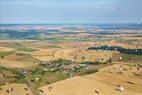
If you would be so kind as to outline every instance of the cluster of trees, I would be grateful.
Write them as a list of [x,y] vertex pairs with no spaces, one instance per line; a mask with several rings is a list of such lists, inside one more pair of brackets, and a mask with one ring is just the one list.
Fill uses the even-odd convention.
[[55,60],[50,63],[56,64],[67,65],[68,65],[72,63],[72,61],[63,59],[57,59],[59,60]]
[[89,62],[85,61],[87,62],[81,62],[81,64],[92,65],[94,65],[105,64],[109,62],[103,62],[105,63],[99,62],[95,61],[97,62]]
[[7,40],[8,38],[13,39],[30,39],[37,38],[39,34],[37,31],[33,30],[20,31],[16,30],[4,30],[0,32],[0,37],[6,38],[2,35],[6,35]]
[[14,70],[14,74],[16,74],[15,78],[20,81],[21,80],[22,80],[26,77],[18,70]]
[[87,49],[90,50],[116,50],[122,53],[128,54],[141,55],[142,55],[142,49],[129,49],[118,46],[111,46],[103,45],[105,46],[95,47],[91,47]]

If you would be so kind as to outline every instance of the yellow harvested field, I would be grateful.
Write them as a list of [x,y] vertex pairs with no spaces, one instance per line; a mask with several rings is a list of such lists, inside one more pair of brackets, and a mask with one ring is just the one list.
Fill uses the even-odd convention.
[[0,52],[8,52],[13,51],[15,50],[11,48],[1,47],[0,48]]
[[57,50],[58,49],[39,49],[39,50],[32,53],[33,56],[53,56],[54,54]]
[[[39,88],[39,90],[40,90],[44,91],[42,92],[49,95],[142,95],[142,77],[138,77],[133,75],[133,74],[131,73],[136,72],[136,68],[134,67],[130,70],[127,71],[126,69],[128,69],[127,65],[123,65],[122,67],[124,70],[122,74],[118,73],[119,71],[118,67],[119,69],[120,64],[115,64],[117,65],[111,65],[113,66],[106,67],[102,69],[98,72],[97,73],[85,76],[76,76],[72,78],[68,79],[58,82],[45,86]],[[122,91],[119,90],[119,85],[124,87],[124,90]],[[50,89],[49,91],[49,87],[52,87],[51,91]]]
[[[49,85],[52,86],[52,90],[50,91],[48,90],[49,86],[45,86],[40,88],[39,89],[43,91],[43,93],[47,94],[48,95],[140,95],[142,94],[132,91],[128,90],[124,90],[123,92],[116,90],[116,87],[112,85],[107,84],[102,82],[88,79],[84,77],[77,76],[66,80],[65,80]],[[96,92],[96,91],[100,93],[99,94],[97,93]]]
[[70,54],[74,52],[74,49],[63,49],[58,51],[53,55],[58,58],[65,59],[72,60],[73,56]]
[[102,59],[107,60],[112,56],[112,52],[106,51],[99,51],[91,50],[77,49],[62,49],[64,50],[60,50],[56,52],[54,56],[58,58],[63,58],[64,59],[71,60],[79,62],[83,62],[87,61],[94,62],[99,58],[104,58]]
[[54,60],[58,59],[54,57],[54,53],[58,50],[56,49],[39,49],[39,50],[32,53],[31,56],[36,59],[40,61],[48,61]]
[[120,68],[120,64],[117,64],[112,66],[106,67],[104,68],[99,71],[98,73],[94,74],[92,74],[85,77],[92,80],[100,81],[111,85],[117,86],[115,85],[122,85],[124,88],[129,90],[132,91],[140,93],[142,93],[142,76],[140,77],[135,76],[133,73],[138,73],[137,69],[136,71],[137,68],[135,67],[131,67],[131,70],[128,65],[124,65],[122,66],[123,70],[124,71],[121,71],[123,73],[120,73]]
[[25,84],[21,84],[11,83],[13,84],[9,84],[2,86],[0,86],[1,90],[0,91],[0,95],[33,95],[31,92],[31,91],[27,85]]
[[63,42],[58,45],[61,47],[76,47],[81,48],[84,47],[82,48],[93,46],[95,45],[95,42]]
[[56,60],[59,59],[52,56],[31,56],[34,58],[40,61],[47,61]]
[[38,65],[37,63],[27,62],[29,61],[25,62],[27,61],[19,61],[5,60],[1,60],[1,64],[0,65],[7,68],[27,68],[34,67]]
[[103,58],[103,60],[107,61],[108,59],[112,57],[113,52],[109,51],[97,51],[93,50],[77,49],[43,49],[33,52],[32,57],[38,60],[43,61],[48,61],[60,59],[64,59],[78,62],[83,62],[87,61],[94,62],[99,59]]

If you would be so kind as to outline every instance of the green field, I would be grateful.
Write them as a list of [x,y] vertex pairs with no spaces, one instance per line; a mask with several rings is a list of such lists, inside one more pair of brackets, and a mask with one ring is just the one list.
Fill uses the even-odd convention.
[[53,83],[58,81],[63,80],[69,77],[65,74],[60,73],[56,72],[45,72],[42,76],[40,83],[40,85],[47,85],[49,83]]
[[142,55],[137,55],[127,54],[121,53],[122,61],[129,61],[131,57],[132,58],[133,56],[134,60],[135,61],[141,60],[142,62]]
[[21,47],[17,49],[18,51],[31,52],[35,51],[36,49],[29,48],[25,47]]
[[0,57],[4,57],[9,55],[13,53],[14,52],[0,52]]

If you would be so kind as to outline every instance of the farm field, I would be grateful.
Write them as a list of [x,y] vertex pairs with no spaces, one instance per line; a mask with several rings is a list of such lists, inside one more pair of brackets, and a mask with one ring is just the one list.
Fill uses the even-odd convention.
[[[121,73],[119,73],[119,66],[122,65],[122,67],[126,69],[126,68],[129,69],[128,66],[129,65],[116,64],[118,65],[113,65],[99,70],[97,73],[85,76],[76,76],[72,78],[58,82],[52,84],[48,86],[44,86],[38,89],[42,90],[41,94],[42,93],[48,94],[50,95],[59,93],[57,94],[60,95],[68,95],[72,94],[77,95],[79,94],[84,95],[88,94],[91,95],[98,95],[99,92],[99,95],[112,95],[110,94],[119,95],[141,95],[142,91],[142,89],[141,85],[142,85],[141,81],[142,77],[135,76],[132,72],[135,71],[136,73],[136,67],[131,66],[132,70],[128,71],[124,71]],[[116,89],[120,88],[119,87],[119,85],[124,86],[125,90],[122,92]],[[51,86],[52,86],[52,90],[51,91],[47,89]]]
[[[11,39],[4,39],[0,40],[0,95],[20,95],[15,92],[21,91],[21,95],[83,95],[141,95],[142,91],[142,85],[141,81],[142,77],[142,52],[141,33],[141,29],[127,29],[116,29],[115,34],[113,28],[107,29],[100,29],[96,30],[93,26],[88,26],[92,28],[87,28],[83,26],[77,27],[79,26],[57,26],[60,27],[58,31],[57,30],[25,30],[24,34],[28,36],[21,35],[22,31],[21,30],[17,30],[13,27],[17,33],[17,35],[12,35]],[[11,35],[12,30],[2,30]],[[35,31],[35,38],[29,33]],[[33,27],[39,27],[37,24]],[[2,34],[5,32],[0,32]],[[52,27],[48,26],[46,27]]]
[[33,67],[38,65],[36,64],[35,64],[31,62],[31,63],[27,61],[26,63],[26,61],[22,62],[23,61],[16,61],[6,60],[2,60],[3,63],[5,63],[0,65],[7,68],[28,68]]
[[22,52],[18,52],[17,54],[16,48],[14,52],[3,52],[5,53],[1,52],[0,51],[1,56],[0,63],[1,61],[0,65],[3,67],[8,68],[25,68],[37,66],[38,64],[35,60],[29,57],[29,55]]
[[0,0],[0,95],[142,95],[142,0]]
[[[26,84],[16,84],[16,83],[5,85],[4,86],[0,87],[0,89],[3,89],[0,91],[0,95],[19,95],[19,93],[20,93],[20,95],[33,95],[31,91],[29,88]],[[8,91],[10,92],[12,90],[12,93],[8,93]],[[7,92],[5,90],[7,90]],[[12,88],[12,89],[11,88]],[[7,89],[8,89],[8,90]],[[19,92],[20,91],[20,92]]]
[[33,54],[31,56],[36,59],[42,61],[50,61],[59,59],[63,59],[70,60],[78,62],[93,62],[97,61],[97,60],[100,56],[100,60],[102,57],[104,62],[105,62],[111,57],[112,57],[113,52],[109,51],[88,51],[84,49],[63,49],[65,48],[61,49],[56,49],[52,48],[54,49],[40,49],[37,51],[33,52]]
[[13,49],[4,47],[0,47],[0,52],[9,52],[15,50]]

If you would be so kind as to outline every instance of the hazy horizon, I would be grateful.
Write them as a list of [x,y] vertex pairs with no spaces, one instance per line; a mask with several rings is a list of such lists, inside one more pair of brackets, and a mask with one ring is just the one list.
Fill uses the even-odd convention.
[[66,24],[89,23],[142,23],[142,13],[140,9],[142,9],[142,1],[140,0],[69,0],[71,1],[63,0],[0,0],[0,24],[51,24],[62,23]]

